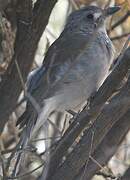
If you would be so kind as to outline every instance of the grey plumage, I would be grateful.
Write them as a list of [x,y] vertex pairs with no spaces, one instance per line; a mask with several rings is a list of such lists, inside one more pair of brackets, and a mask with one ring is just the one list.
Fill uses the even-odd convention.
[[69,16],[67,23],[63,31],[60,36],[52,45],[49,49],[46,55],[42,66],[35,71],[29,78],[27,85],[27,90],[32,96],[39,105],[41,109],[37,112],[30,102],[28,100],[26,110],[23,114],[18,121],[22,126],[26,125],[26,128],[33,124],[34,128],[30,128],[32,132],[29,133],[33,134],[42,125],[43,125],[49,116],[53,111],[60,111],[62,112],[71,109],[77,109],[77,107],[86,101],[101,85],[105,79],[109,72],[109,69],[113,59],[113,51],[114,49],[112,43],[107,35],[106,31],[105,22],[106,16],[115,12],[120,8],[115,7],[104,10],[100,8],[93,6],[89,6],[77,11],[76,11]]

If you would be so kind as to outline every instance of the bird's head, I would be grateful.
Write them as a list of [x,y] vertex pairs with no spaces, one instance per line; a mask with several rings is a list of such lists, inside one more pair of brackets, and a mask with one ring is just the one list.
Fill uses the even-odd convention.
[[120,10],[120,8],[119,6],[109,7],[105,9],[101,9],[100,7],[94,6],[89,6],[85,7],[72,13],[69,17],[66,25],[66,29],[70,30],[68,31],[78,32],[82,31],[84,33],[93,32],[93,30],[97,28],[104,29],[105,29],[105,22],[106,18],[115,13],[119,10]]

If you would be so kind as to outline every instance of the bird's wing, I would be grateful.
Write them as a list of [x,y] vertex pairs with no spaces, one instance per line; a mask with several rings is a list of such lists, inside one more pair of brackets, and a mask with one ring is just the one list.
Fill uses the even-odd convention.
[[[54,84],[58,81],[62,80],[62,79],[66,73],[70,70],[72,66],[75,62],[77,58],[86,48],[89,43],[88,44],[90,36],[87,40],[84,35],[72,35],[70,34],[69,36],[65,37],[62,35],[53,43],[46,54],[45,58],[43,62],[43,65],[39,68],[28,78],[27,85],[27,90],[39,103],[39,99],[42,95],[43,98],[47,98],[46,95],[50,86],[50,85]],[[42,94],[40,92],[41,90]]]
[[34,93],[37,88],[40,84],[42,78],[43,80],[43,76],[46,76],[46,79],[44,79],[44,86],[46,85],[47,81],[47,80],[51,82],[50,83],[54,82],[53,83],[57,80],[62,79],[62,76],[67,72],[69,68],[75,61],[78,55],[84,51],[85,46],[86,48],[87,40],[84,38],[85,37],[80,35],[76,36],[70,35],[70,37],[67,37],[67,38],[63,36],[59,37],[51,46],[48,51],[43,62],[43,65],[30,73],[27,80],[27,91],[30,93]]
[[26,86],[27,88],[27,92],[31,93],[38,87],[40,80],[44,74],[45,70],[45,68],[46,67],[43,66],[39,67],[31,72],[32,73],[29,73],[27,80]]
[[[48,51],[43,62],[43,65],[39,68],[28,78],[27,87],[27,92],[31,94],[37,103],[41,106],[41,103],[43,103],[43,99],[47,98],[50,85],[54,84],[58,81],[62,80],[64,76],[70,69],[79,55],[80,54],[85,50],[87,42],[90,42],[83,36],[79,35],[75,36],[70,34],[67,38],[61,35],[51,46]],[[31,113],[34,109],[28,99],[26,109],[24,113],[19,119],[16,124],[21,124],[22,126],[26,125]]]

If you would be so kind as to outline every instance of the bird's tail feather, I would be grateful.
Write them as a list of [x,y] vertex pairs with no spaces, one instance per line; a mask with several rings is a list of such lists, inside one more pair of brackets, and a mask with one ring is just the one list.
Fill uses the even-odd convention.
[[[50,107],[52,106],[44,106],[44,107],[41,113],[39,114],[34,110],[33,110],[30,112],[27,111],[27,109],[19,119],[17,123],[17,125],[20,125],[20,127],[24,127],[24,128],[21,134],[19,143],[17,145],[14,152],[12,154],[11,160],[12,159],[14,163],[14,159],[15,161],[12,175],[15,176],[16,176],[19,171],[20,166],[21,162],[24,162],[25,156],[25,151],[29,149],[27,147],[29,140],[29,139],[34,137],[37,131],[44,123],[45,126],[45,123],[52,109]],[[46,134],[45,135],[46,137]]]
[[11,164],[11,161],[15,161],[14,166],[12,172],[12,176],[16,176],[19,171],[20,165],[23,160],[24,160],[25,152],[25,151],[30,150],[27,147],[29,140],[31,136],[31,133],[35,125],[36,120],[37,118],[37,114],[35,113],[34,112],[32,117],[32,114],[29,118],[25,112],[20,118],[22,118],[19,121],[20,123],[22,119],[22,123],[26,121],[26,118],[28,118],[30,119],[26,122],[28,122],[24,128],[21,134],[19,142],[16,147],[14,151],[11,156],[10,162]]
[[19,118],[17,121],[16,126],[20,125],[19,126],[20,129],[24,127],[27,123],[31,117],[30,116],[30,115],[26,110]]
[[[27,111],[25,111],[21,117],[19,119],[17,123],[17,125],[20,125],[20,127],[24,127],[24,128],[21,134],[19,143],[17,145],[14,152],[13,151],[12,157],[13,161],[15,159],[16,164],[15,162],[14,169],[12,175],[15,176],[16,176],[19,171],[21,163],[22,165],[24,161],[26,152],[24,151],[29,150],[28,145],[27,147],[30,138],[33,138],[36,134],[36,133],[43,124],[45,125],[45,123],[50,113],[50,109],[51,110],[48,106],[44,106],[43,110],[39,115],[35,112],[37,111],[31,111],[31,113],[30,113]],[[46,134],[45,135],[46,137]]]

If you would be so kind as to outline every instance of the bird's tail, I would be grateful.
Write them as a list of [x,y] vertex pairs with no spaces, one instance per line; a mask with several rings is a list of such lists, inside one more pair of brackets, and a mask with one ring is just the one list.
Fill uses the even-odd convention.
[[19,125],[19,129],[23,128],[26,124],[27,125],[30,118],[30,115],[26,110],[18,119],[16,123],[16,127],[17,126]]
[[26,112],[20,117],[19,122],[19,123],[23,123],[19,125],[22,127],[24,125],[22,124],[26,122],[27,119],[27,123],[22,132],[20,138],[19,143],[17,144],[15,149],[14,152],[12,152],[10,159],[10,164],[12,161],[15,162],[12,170],[12,175],[13,177],[16,176],[19,171],[21,163],[22,165],[23,163],[21,162],[23,162],[25,158],[24,158],[26,153],[24,152],[29,151],[30,151],[30,147],[28,145],[29,140],[31,136],[31,133],[35,125],[37,117],[37,114],[35,113],[31,114],[31,116],[29,116]]
[[[50,113],[50,108],[48,106],[44,106],[44,107],[41,113],[40,112],[39,116],[35,110],[30,112],[30,113],[27,111],[24,112],[22,116],[18,119],[17,125],[21,126],[19,127],[24,127],[24,128],[21,134],[19,142],[16,147],[14,152],[12,153],[11,158],[13,161],[13,163],[15,158],[15,161],[12,175],[15,176],[16,176],[19,171],[20,165],[20,164],[24,164],[21,162],[24,162],[26,151],[30,150],[30,147],[28,145],[29,140],[34,137],[36,133],[43,124],[45,124],[46,121]],[[46,137],[46,134],[45,135]]]

